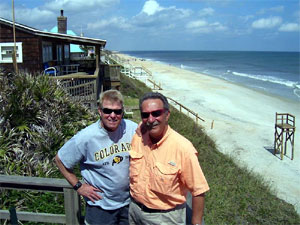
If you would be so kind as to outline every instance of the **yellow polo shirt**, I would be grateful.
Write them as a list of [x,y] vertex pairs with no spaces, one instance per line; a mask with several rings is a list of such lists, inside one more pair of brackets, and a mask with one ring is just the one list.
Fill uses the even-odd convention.
[[187,191],[190,191],[194,197],[209,190],[209,187],[199,164],[197,156],[198,153],[190,141],[169,127],[163,138],[157,143],[152,145],[147,133],[140,137],[135,134],[132,141],[132,148],[130,152],[130,191],[131,195],[136,201],[141,203],[150,208],[164,210],[172,209],[177,205],[183,204],[186,200]]

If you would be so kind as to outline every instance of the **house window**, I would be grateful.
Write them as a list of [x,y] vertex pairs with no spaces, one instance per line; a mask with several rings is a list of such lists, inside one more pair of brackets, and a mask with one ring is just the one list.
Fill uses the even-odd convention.
[[[14,43],[12,42],[8,42],[10,43],[0,43],[0,63],[13,63],[13,59],[12,58],[14,47]],[[21,63],[23,62],[22,47],[22,42],[17,42],[16,45],[16,49],[17,63]]]
[[52,45],[51,43],[45,42],[43,44],[43,62],[48,62],[53,60]]
[[60,64],[63,60],[62,55],[62,45],[57,45],[57,60]]
[[65,59],[69,59],[70,57],[70,46],[68,45],[64,45],[64,57]]

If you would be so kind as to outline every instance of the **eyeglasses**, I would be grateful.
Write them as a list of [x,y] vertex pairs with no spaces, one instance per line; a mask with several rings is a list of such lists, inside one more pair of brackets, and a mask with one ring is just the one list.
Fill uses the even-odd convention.
[[105,114],[111,114],[113,112],[117,115],[121,115],[123,113],[123,109],[116,109],[102,108],[102,112]]
[[149,112],[141,112],[141,117],[144,119],[148,118],[150,115],[150,114],[154,117],[158,117],[162,115],[165,111],[165,109],[161,109],[157,110]]

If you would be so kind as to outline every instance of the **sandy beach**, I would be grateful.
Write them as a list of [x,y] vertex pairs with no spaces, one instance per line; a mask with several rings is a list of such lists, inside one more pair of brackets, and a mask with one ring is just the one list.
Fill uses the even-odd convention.
[[[217,144],[219,151],[232,157],[238,165],[245,166],[256,174],[260,174],[265,180],[269,182],[274,189],[275,194],[280,198],[293,205],[300,215],[300,137],[299,133],[300,127],[300,102],[291,101],[270,95],[219,79],[205,75],[181,69],[170,65],[158,63],[151,61],[136,59],[126,55],[118,54],[132,65],[137,66],[143,66],[152,72],[153,80],[161,85],[163,89],[159,92],[179,102],[193,111],[206,121],[200,123],[205,129],[207,133]],[[281,161],[279,154],[273,155],[274,132],[275,116],[276,112],[292,114],[296,116],[295,152],[293,161],[291,158],[291,147],[288,145],[287,154]],[[213,129],[210,128],[213,121]]]

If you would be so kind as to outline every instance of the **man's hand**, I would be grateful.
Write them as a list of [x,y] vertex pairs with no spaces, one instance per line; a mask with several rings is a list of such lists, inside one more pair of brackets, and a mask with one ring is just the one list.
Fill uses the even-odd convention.
[[88,184],[84,183],[83,183],[81,187],[77,190],[78,194],[82,195],[82,196],[86,197],[92,201],[94,203],[96,203],[94,202],[102,199],[102,197],[96,192],[100,192],[102,193],[103,191],[92,186]]
[[145,125],[141,122],[140,122],[136,130],[137,135],[140,137],[147,132],[147,128],[146,125]]

